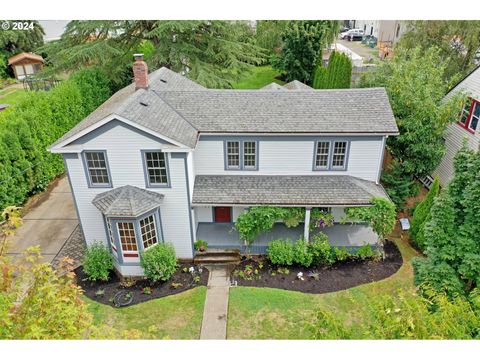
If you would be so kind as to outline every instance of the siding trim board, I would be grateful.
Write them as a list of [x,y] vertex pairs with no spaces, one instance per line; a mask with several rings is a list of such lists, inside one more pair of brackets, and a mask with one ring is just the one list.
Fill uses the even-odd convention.
[[[171,188],[171,183],[169,165],[169,157],[168,153],[165,152],[160,149],[147,149],[145,150],[141,150],[142,163],[146,188]],[[160,184],[150,184],[146,161],[146,153],[150,153],[148,152],[159,152],[163,153],[165,157],[165,161],[167,180],[167,184],[164,185]]]
[[[75,194],[75,190],[72,184],[72,182],[70,174],[66,160],[66,158],[78,159],[78,155],[76,154],[62,154],[63,164],[64,162],[64,167],[66,171],[68,180],[70,187],[77,215],[77,216],[82,234],[84,235],[85,234],[79,209],[78,206],[77,200]],[[85,238],[83,235],[84,242],[86,244]]]
[[189,176],[187,158],[187,154],[185,153],[173,153],[171,154],[172,158],[183,158],[184,162],[185,176],[185,181],[187,193],[187,208],[189,216],[189,222],[191,242],[192,252],[192,257],[195,253],[195,249],[194,245],[195,237],[193,229],[193,222],[192,213],[191,196],[189,182]]
[[241,140],[252,141],[306,141],[310,140],[313,141],[324,138],[329,139],[337,139],[335,138],[344,139],[350,141],[379,141],[386,135],[380,134],[367,135],[333,134],[318,134],[296,135],[261,135],[249,134],[245,135],[227,134],[225,135],[200,135],[199,141],[221,141],[232,140],[237,141]]

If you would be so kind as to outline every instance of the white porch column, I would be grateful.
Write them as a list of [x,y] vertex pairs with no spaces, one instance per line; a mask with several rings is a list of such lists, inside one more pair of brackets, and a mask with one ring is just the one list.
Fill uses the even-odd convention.
[[310,219],[311,210],[310,208],[306,208],[305,218],[304,233],[304,237],[305,241],[309,242],[309,237]]

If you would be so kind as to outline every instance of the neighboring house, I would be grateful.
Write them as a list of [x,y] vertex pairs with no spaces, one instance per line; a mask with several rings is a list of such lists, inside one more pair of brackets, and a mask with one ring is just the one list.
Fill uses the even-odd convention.
[[[449,91],[445,97],[447,99],[460,92],[462,92],[469,96],[468,100],[465,104],[456,122],[448,125],[444,135],[445,141],[446,153],[441,162],[432,175],[438,176],[442,186],[446,186],[453,177],[454,173],[454,169],[453,164],[455,155],[462,146],[464,140],[466,140],[468,147],[476,152],[479,148],[480,140],[480,67],[477,67],[453,88]],[[430,176],[426,179],[422,179],[425,185],[429,186],[433,180]]]
[[[388,197],[379,182],[386,137],[399,134],[384,88],[329,90],[314,90],[298,82],[292,82],[281,89],[275,84],[260,90],[226,90],[208,89],[164,67],[150,74],[141,55],[137,55],[133,68],[134,83],[119,91],[50,147],[50,151],[62,154],[69,177],[81,226],[88,245],[98,239],[109,246],[115,259],[115,266],[122,275],[142,275],[139,259],[142,250],[160,241],[172,242],[179,258],[190,259],[194,256],[194,240],[203,239],[209,243],[209,248],[244,248],[232,226],[239,215],[248,207],[259,205],[293,206],[306,208],[304,225],[290,230],[279,224],[271,232],[257,239],[253,252],[264,252],[267,241],[278,234],[296,239],[303,235],[308,239],[311,207],[320,207],[333,214],[337,223],[344,217],[344,207],[369,206],[372,196]],[[338,225],[328,228],[331,243],[346,246],[357,246],[378,241],[375,235],[366,225]]]
[[377,38],[379,42],[391,43],[389,45],[393,45],[400,39],[402,34],[406,31],[406,22],[399,20],[354,20],[350,22],[353,28],[363,29],[365,35],[371,35]]

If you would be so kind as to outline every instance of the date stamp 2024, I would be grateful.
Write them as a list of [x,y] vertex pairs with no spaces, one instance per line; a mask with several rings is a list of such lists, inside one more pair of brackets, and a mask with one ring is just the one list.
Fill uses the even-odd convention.
[[33,30],[34,28],[34,22],[28,21],[3,21],[0,26],[2,30],[13,30],[24,31]]

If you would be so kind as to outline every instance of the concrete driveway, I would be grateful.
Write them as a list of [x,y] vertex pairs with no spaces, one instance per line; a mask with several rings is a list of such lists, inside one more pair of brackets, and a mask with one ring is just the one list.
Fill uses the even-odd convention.
[[78,222],[75,208],[68,180],[66,176],[60,179],[56,185],[45,193],[41,195],[37,203],[33,205],[23,217],[23,225],[18,229],[16,233],[10,240],[7,254],[15,255],[19,255],[30,246],[40,245],[42,257],[44,261],[52,262],[55,257],[62,249],[69,238],[73,237],[74,233],[78,231]]

